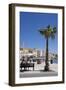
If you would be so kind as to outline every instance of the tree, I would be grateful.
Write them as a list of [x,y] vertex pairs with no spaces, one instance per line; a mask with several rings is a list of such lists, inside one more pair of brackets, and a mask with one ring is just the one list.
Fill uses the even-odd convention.
[[39,31],[41,35],[45,36],[46,40],[46,54],[45,67],[45,71],[49,71],[49,67],[48,56],[48,41],[50,37],[53,39],[55,38],[55,33],[57,32],[56,27],[53,27],[53,28],[49,25],[48,24],[47,28],[40,29]]

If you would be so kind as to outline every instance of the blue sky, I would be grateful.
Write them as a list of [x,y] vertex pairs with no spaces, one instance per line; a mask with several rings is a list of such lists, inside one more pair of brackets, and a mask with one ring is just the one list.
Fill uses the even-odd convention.
[[[46,41],[45,38],[37,31],[41,28],[45,28],[49,25],[53,26],[52,27],[56,26],[57,29],[58,27],[58,15],[57,14],[49,13],[41,13],[27,12],[20,12],[20,48],[21,46],[22,48],[24,43],[24,47],[28,48],[35,48],[44,49],[45,51],[46,45]],[[58,49],[57,51],[58,47],[58,38],[56,37],[58,37],[56,33],[55,39],[51,39],[50,37],[49,42],[49,50],[50,52],[54,52],[57,53]]]

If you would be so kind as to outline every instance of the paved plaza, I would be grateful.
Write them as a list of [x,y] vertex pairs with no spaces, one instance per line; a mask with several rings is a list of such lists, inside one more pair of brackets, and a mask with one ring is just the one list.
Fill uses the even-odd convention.
[[46,77],[51,76],[57,76],[58,74],[58,64],[50,64],[49,68],[51,69],[48,71],[44,71],[44,63],[40,64],[35,63],[34,72],[32,68],[31,67],[29,71],[20,72],[20,78],[35,77],[45,77],[48,76]]

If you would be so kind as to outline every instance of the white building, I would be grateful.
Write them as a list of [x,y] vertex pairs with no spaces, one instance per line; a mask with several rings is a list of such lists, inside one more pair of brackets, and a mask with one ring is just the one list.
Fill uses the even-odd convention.
[[[46,52],[43,50],[38,49],[34,48],[20,48],[20,58],[23,56],[27,56],[31,57],[29,56],[41,57],[45,57],[46,56]],[[53,57],[54,59],[55,54],[54,56],[53,54],[49,52],[49,56],[48,54],[49,58],[50,61]]]

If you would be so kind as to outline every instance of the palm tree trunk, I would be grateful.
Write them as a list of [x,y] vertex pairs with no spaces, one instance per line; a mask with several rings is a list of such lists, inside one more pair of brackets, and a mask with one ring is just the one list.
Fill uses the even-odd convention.
[[49,67],[48,56],[48,36],[46,39],[46,56],[45,67],[45,71],[49,71]]

